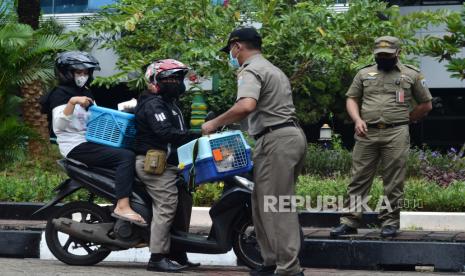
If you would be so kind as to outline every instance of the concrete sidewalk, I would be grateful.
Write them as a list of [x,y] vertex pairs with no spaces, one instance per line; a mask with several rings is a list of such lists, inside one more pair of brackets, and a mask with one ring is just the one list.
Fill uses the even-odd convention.
[[[57,276],[124,276],[139,276],[168,275],[168,273],[158,272],[150,272],[145,270],[146,264],[141,263],[113,262],[103,262],[93,266],[69,266],[57,261],[47,261],[35,259],[10,259],[0,258],[0,275],[5,276],[48,276],[52,275]],[[450,273],[435,273],[425,272],[421,273],[415,272],[376,271],[356,270],[322,269],[324,268],[306,268],[304,272],[305,276],[396,276],[400,275],[404,276],[457,275]],[[198,276],[244,276],[249,275],[249,271],[246,267],[228,266],[202,266],[197,268],[183,271],[181,275]]]

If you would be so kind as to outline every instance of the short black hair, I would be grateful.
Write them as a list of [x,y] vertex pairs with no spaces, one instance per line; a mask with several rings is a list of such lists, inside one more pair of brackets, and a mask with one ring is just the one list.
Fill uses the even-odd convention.
[[257,50],[262,51],[261,42],[257,41],[237,41],[237,42],[242,44],[245,45],[246,48],[250,50]]

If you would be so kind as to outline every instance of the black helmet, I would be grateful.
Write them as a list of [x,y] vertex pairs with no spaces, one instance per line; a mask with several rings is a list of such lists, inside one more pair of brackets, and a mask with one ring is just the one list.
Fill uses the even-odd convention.
[[68,51],[58,55],[55,61],[55,73],[61,85],[62,84],[69,84],[74,82],[74,71],[88,69],[89,71],[89,77],[88,84],[93,80],[93,70],[100,70],[99,63],[93,56],[86,52],[76,51]]

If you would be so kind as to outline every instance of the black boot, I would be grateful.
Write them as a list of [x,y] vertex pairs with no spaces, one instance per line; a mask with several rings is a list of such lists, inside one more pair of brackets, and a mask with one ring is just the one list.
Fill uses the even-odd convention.
[[357,234],[357,229],[349,226],[345,224],[340,224],[340,225],[332,229],[330,233],[330,237],[338,237],[342,235]]
[[273,275],[276,268],[276,265],[272,265],[268,266],[260,265],[257,269],[250,271],[250,275],[255,276]]
[[389,225],[385,226],[383,226],[381,230],[380,236],[384,238],[389,237],[395,237],[397,234],[397,227]]
[[197,267],[201,265],[200,263],[194,263],[189,261],[187,257],[187,255],[184,251],[183,253],[176,252],[174,253],[170,253],[168,257],[170,259],[177,262],[178,263],[187,267]]
[[175,264],[169,259],[160,254],[152,254],[152,256],[148,263],[147,268],[148,271],[169,272],[178,272],[181,270],[186,268],[188,266]]

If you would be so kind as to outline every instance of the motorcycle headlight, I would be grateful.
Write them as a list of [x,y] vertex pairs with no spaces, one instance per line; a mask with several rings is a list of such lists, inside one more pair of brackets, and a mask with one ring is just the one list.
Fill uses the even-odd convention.
[[251,191],[254,189],[254,182],[251,181],[246,178],[239,176],[234,176],[235,180],[240,184],[247,189]]

